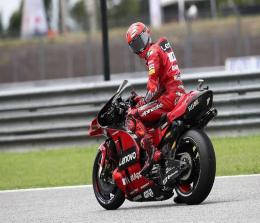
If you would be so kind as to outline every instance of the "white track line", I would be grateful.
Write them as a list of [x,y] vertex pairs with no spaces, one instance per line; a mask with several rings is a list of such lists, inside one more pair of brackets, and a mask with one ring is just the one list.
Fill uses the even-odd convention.
[[230,178],[234,178],[247,177],[260,177],[260,174],[251,174],[247,175],[237,175],[223,176],[217,176],[216,179]]
[[5,193],[22,192],[37,191],[52,190],[67,189],[88,188],[92,187],[92,185],[77,185],[73,186],[68,186],[52,187],[40,188],[36,188],[20,189],[4,190],[0,191],[0,195],[1,193]]
[[[20,189],[4,190],[0,191],[0,194],[7,193],[23,192],[38,191],[52,190],[67,189],[90,188],[93,186],[91,185],[78,185],[74,186],[66,186],[54,187],[38,188]],[[250,175],[240,175],[222,176],[217,176],[216,179],[234,178],[247,177],[260,177],[260,174],[252,174]]]

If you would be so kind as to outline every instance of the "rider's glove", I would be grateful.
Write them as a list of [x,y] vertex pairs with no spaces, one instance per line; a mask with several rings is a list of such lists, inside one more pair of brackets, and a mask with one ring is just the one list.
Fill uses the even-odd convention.
[[137,108],[142,106],[146,104],[145,98],[140,96],[139,95],[138,101],[136,106]]
[[137,95],[139,96],[135,96],[134,99],[133,99],[136,104],[145,97],[141,96]]
[[139,116],[138,109],[136,108],[129,108],[127,114],[129,116],[138,117]]

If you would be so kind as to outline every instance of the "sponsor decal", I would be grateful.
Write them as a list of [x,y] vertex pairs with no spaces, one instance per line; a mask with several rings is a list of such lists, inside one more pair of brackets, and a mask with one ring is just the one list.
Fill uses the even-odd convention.
[[142,179],[142,174],[141,176],[140,172],[135,172],[137,173],[132,173],[134,174],[130,175],[130,179],[127,177],[122,178],[122,181],[123,185],[126,185],[130,183],[140,179],[141,177]]
[[143,189],[147,187],[150,183],[149,182],[141,186],[141,189]]
[[179,101],[179,98],[176,98],[174,102],[175,105],[177,105]]
[[146,107],[150,106],[152,104],[156,102],[154,101],[152,101],[138,108],[138,110],[142,111],[146,109]]
[[183,94],[177,91],[176,94],[177,96],[181,97]]
[[176,74],[175,76],[174,74],[174,80],[181,80],[180,74]]
[[114,131],[116,132],[112,133],[113,136],[119,133],[119,131]]
[[207,98],[207,105],[209,105],[211,98],[209,98],[211,97]]
[[135,29],[131,34],[131,38],[133,38],[137,32]]
[[198,99],[196,99],[192,104],[188,106],[188,111],[190,111],[194,109],[199,103]]
[[131,37],[132,38],[133,38],[137,32],[138,31],[137,26],[136,27],[135,25],[131,31],[131,35],[130,33]]
[[[170,62],[175,62],[176,60],[176,58],[173,52],[169,52],[171,53],[167,53],[168,57]],[[178,66],[177,65],[177,67],[178,67]]]
[[150,75],[156,74],[155,73],[155,69],[150,69],[148,73]]
[[162,194],[161,196],[154,198],[159,201],[163,199],[164,197]]
[[161,126],[161,130],[163,130],[166,126],[167,128],[168,123],[166,122]]
[[171,188],[164,186],[162,187],[162,191],[166,191],[173,190]]
[[130,182],[130,180],[126,177],[124,178],[122,178],[122,184],[125,185],[129,184]]
[[[178,70],[179,70],[179,69],[178,65],[173,65],[172,68],[173,71]],[[180,75],[176,76],[176,79],[179,80],[180,80]]]
[[142,197],[142,195],[140,194],[138,195],[131,200],[135,201],[140,200]]
[[132,195],[138,192],[138,189],[134,189],[134,190],[130,192],[130,195]]
[[154,63],[152,63],[148,65],[149,75],[151,75],[155,73],[155,68]]
[[147,57],[147,58],[152,55],[153,51],[151,50],[149,50],[146,55]]
[[171,180],[171,176],[172,177],[177,173],[179,172],[177,170],[175,171],[164,178],[163,183],[163,185],[167,185],[165,184],[167,183],[170,178]]
[[166,40],[162,42],[161,41],[160,45],[161,49],[165,52],[169,52],[173,50],[172,49],[170,43]]
[[152,63],[150,64],[149,64],[148,69],[150,72],[151,69],[155,69],[155,67],[153,63]]
[[137,173],[133,173],[130,177],[130,179],[133,183],[133,181],[138,180],[143,177],[142,176],[140,173],[141,172],[135,172]]
[[135,148],[134,147],[127,150],[127,151],[123,153],[120,159],[119,164],[119,169],[124,169],[129,166],[136,162],[137,156]]
[[154,107],[145,111],[141,114],[141,117],[143,117],[154,111],[156,111],[158,109],[162,108],[163,105],[161,104],[162,103],[158,104]]
[[146,197],[146,199],[150,197],[154,197],[154,193],[153,193],[152,189],[149,189],[147,190],[143,193],[144,197],[145,199]]

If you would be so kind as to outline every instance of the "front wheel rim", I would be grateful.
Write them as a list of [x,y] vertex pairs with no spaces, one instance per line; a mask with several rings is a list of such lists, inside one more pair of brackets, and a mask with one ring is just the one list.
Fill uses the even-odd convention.
[[96,170],[95,172],[93,185],[96,196],[98,200],[104,204],[107,204],[112,202],[116,195],[118,189],[115,184],[114,184],[107,182],[106,182],[100,177],[99,176],[100,163],[102,155],[100,154],[99,160],[98,161],[96,165]]

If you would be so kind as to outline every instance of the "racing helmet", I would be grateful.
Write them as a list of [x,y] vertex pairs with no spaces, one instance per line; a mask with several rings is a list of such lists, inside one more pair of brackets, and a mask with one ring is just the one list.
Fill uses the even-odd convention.
[[142,54],[140,53],[144,52],[147,47],[151,42],[150,30],[149,29],[146,25],[140,22],[136,22],[138,23],[133,23],[129,28],[126,33],[126,40],[130,48],[133,52],[137,54]]

